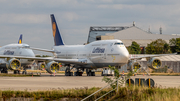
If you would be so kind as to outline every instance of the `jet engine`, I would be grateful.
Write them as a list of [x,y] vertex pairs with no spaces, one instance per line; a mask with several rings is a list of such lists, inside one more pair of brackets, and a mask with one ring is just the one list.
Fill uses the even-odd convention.
[[147,59],[147,66],[152,69],[159,69],[161,67],[162,63],[160,59],[153,57],[154,58]]
[[42,63],[38,63],[38,65],[40,69],[41,70],[45,70],[46,69],[45,66],[46,66],[44,62],[40,62]]
[[8,64],[7,65],[8,69],[12,70],[16,70],[20,69],[21,65],[20,61],[17,59],[13,58],[9,60],[8,59]]
[[137,71],[141,66],[141,64],[139,62],[135,61],[130,61],[128,64],[128,69],[134,72],[138,72]]
[[48,62],[46,65],[46,71],[51,74],[56,73],[58,70],[59,72],[60,67],[58,63],[54,61],[50,61],[52,62]]

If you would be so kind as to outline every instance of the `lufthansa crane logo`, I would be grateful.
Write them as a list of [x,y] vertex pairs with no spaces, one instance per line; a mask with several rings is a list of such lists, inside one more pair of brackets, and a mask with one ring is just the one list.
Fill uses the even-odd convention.
[[19,43],[20,45],[22,43],[20,38]]
[[56,24],[57,23],[53,22],[53,27],[52,25],[53,31],[53,37],[55,37],[56,31]]

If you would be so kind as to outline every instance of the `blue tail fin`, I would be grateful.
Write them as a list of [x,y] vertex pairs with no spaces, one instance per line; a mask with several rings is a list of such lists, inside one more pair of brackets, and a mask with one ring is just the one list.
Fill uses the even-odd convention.
[[51,16],[52,27],[54,40],[55,46],[62,45],[64,45],[64,43],[60,34],[57,24],[53,13],[52,15],[51,13],[50,18]]
[[22,34],[21,34],[18,41],[18,44],[22,44]]

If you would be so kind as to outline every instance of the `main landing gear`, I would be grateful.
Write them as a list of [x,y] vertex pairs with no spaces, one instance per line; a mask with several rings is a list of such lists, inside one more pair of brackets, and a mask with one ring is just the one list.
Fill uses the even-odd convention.
[[[78,69],[76,70],[78,71],[74,72],[74,76],[82,76],[83,72],[84,72],[84,68],[80,68],[72,67]],[[67,68],[66,66],[65,75],[66,76],[73,76],[73,72],[70,71],[72,70],[69,65]],[[95,76],[95,72],[93,72],[89,69],[86,69],[86,72],[87,76]]]
[[73,72],[71,72],[70,67],[67,67],[65,71],[65,76],[73,76]]
[[82,70],[82,73],[79,68],[75,68],[78,70],[75,72],[74,71],[74,76],[82,76],[84,70]]
[[26,70],[27,66],[23,67],[22,75],[23,74],[25,74],[26,76],[27,72]]
[[1,73],[8,73],[7,68],[8,67],[2,67],[1,69],[0,67],[1,71],[0,69]]
[[93,72],[89,69],[86,69],[86,72],[87,76],[95,76],[95,72]]
[[20,74],[20,70],[14,70],[14,74]]

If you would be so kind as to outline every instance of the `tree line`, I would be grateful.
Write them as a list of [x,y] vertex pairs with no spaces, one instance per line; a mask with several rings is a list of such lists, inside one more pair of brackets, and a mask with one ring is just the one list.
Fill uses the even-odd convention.
[[162,54],[173,53],[180,52],[180,38],[173,38],[169,40],[169,42],[168,44],[165,40],[159,39],[156,40],[151,42],[149,45],[148,43],[146,48],[145,46],[145,50],[143,53],[141,48],[140,46],[137,42],[133,41],[131,45],[132,46],[127,47],[128,50],[130,54],[142,54],[140,53],[147,54]]

